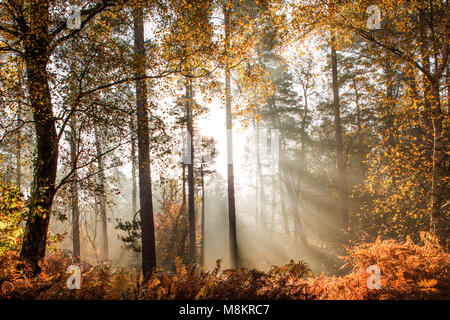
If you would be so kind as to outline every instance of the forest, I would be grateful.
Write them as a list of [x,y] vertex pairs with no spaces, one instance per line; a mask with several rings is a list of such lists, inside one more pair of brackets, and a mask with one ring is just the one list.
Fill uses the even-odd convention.
[[0,300],[17,300],[450,300],[450,51],[450,3],[446,0],[0,0]]

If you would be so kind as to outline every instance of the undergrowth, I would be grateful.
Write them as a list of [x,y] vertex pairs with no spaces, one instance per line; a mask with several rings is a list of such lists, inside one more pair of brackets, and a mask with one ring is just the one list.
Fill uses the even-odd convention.
[[[114,267],[107,263],[94,266],[82,263],[80,267],[82,275],[81,290],[68,290],[67,285],[68,275],[66,271],[71,262],[71,258],[59,252],[46,257],[42,264],[42,272],[34,278],[15,252],[9,251],[0,256],[0,299],[138,299],[301,299],[450,299],[449,262],[449,254],[439,246],[434,238],[426,233],[421,233],[422,245],[414,244],[409,238],[405,243],[399,243],[393,240],[382,240],[348,249],[348,256],[343,257],[352,270],[347,275],[340,277],[313,276],[307,264],[303,261],[291,262],[283,266],[275,266],[268,272],[249,269],[226,270],[222,271],[219,260],[214,270],[206,271],[193,265],[185,265],[180,258],[175,259],[176,272],[156,271],[147,282],[138,271]],[[381,289],[369,289],[367,285],[367,266],[376,265],[381,269],[380,281]]]

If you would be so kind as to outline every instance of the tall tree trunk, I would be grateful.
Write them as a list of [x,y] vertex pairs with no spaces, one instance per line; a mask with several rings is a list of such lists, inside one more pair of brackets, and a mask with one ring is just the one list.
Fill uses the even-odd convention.
[[[442,110],[440,98],[440,80],[444,73],[438,74],[438,68],[437,53],[440,49],[438,45],[435,41],[429,41],[427,34],[426,26],[428,22],[422,11],[419,13],[419,21],[420,51],[423,68],[432,76],[430,77],[423,73],[424,91],[424,103],[425,107],[427,132],[431,132],[433,144],[431,157],[432,161],[431,184],[431,197],[430,232],[438,237],[440,243],[447,246],[448,226],[448,219],[442,207],[448,191],[448,185],[445,180],[448,176],[448,157],[446,154],[448,151],[448,133],[444,132],[443,122],[444,114]],[[434,74],[431,73],[430,60],[430,54],[435,53],[435,66]],[[449,54],[447,42],[442,51],[443,57],[443,63],[449,63],[445,56]],[[448,34],[444,37],[444,41],[448,41]],[[442,73],[447,66],[443,65]],[[432,42],[433,47],[430,47],[430,42]],[[433,29],[430,34],[434,34]],[[448,7],[446,12],[448,15]]]
[[34,121],[36,138],[36,157],[34,161],[34,172],[31,195],[31,200],[28,205],[29,213],[22,244],[21,256],[29,262],[36,273],[40,270],[38,263],[45,255],[48,229],[52,204],[55,193],[55,183],[57,171],[58,149],[58,141],[48,81],[49,77],[46,69],[49,57],[49,39],[48,32],[49,10],[49,1],[32,0],[29,7],[30,13],[30,29],[24,41],[25,61],[27,72],[27,84]]
[[134,217],[137,211],[137,193],[136,172],[136,151],[135,130],[135,120],[132,115],[130,120],[131,142],[131,154],[132,176],[132,213],[131,217]]
[[186,241],[186,237],[189,226],[188,225],[188,220],[186,216],[186,166],[183,158],[182,171],[182,205],[181,209],[182,215],[182,224],[183,222],[182,235],[181,244],[178,249],[178,256],[183,256],[186,252],[186,247],[185,245]]
[[443,131],[443,115],[440,104],[439,85],[439,78],[431,84],[432,88],[431,96],[432,114],[433,138],[432,171],[431,200],[430,232],[438,237],[439,241],[446,246],[448,241],[448,218],[442,207],[446,197],[445,193],[448,192],[446,180],[448,177],[448,156],[445,155],[448,150],[448,144],[445,144],[445,140],[447,140]]
[[186,166],[183,162],[182,169],[182,211],[184,217],[186,214]]
[[271,206],[272,204],[271,211],[271,224],[270,226],[271,230],[271,234],[272,236],[275,232],[275,225],[276,213],[275,215],[276,209],[276,181],[275,172],[272,172],[271,182],[272,186],[272,201]]
[[[16,186],[20,191],[21,187],[21,182],[22,174],[21,169],[22,165],[21,164],[22,138],[20,126],[17,130],[16,135]],[[18,123],[20,123],[22,118],[22,110],[21,99],[19,99],[18,104],[17,119]],[[19,95],[21,98],[21,82],[19,82]]]
[[146,51],[144,45],[144,28],[143,9],[140,3],[135,5],[133,12],[134,29],[135,63],[135,74],[138,80],[136,80],[137,120],[138,148],[139,181],[140,203],[141,230],[142,238],[142,265],[143,275],[148,276],[156,267],[156,258],[155,237],[153,211],[151,176],[149,139],[150,137],[148,121],[147,98],[147,87],[146,80],[143,79],[146,75],[145,61],[146,57]]
[[[80,236],[79,211],[78,183],[78,176],[76,168],[75,171],[72,176],[71,189],[71,199],[72,221],[72,227],[73,249],[73,258],[75,263],[80,262],[81,251]],[[72,114],[70,121],[70,126],[71,132],[70,136],[71,158],[71,165],[73,169],[77,167],[77,153],[78,149],[77,138],[77,130],[76,115]]]
[[225,51],[227,62],[226,60],[225,75],[225,89],[226,111],[227,144],[227,158],[228,167],[227,165],[228,181],[228,202],[229,224],[229,238],[230,264],[231,268],[236,268],[238,265],[237,240],[236,235],[236,216],[235,201],[234,178],[233,155],[232,126],[231,101],[231,81],[229,61],[230,57],[230,1],[229,3],[224,5],[223,12],[224,10],[225,36]]
[[193,164],[194,162],[194,157],[193,138],[194,134],[193,129],[192,106],[193,93],[192,90],[192,83],[190,79],[187,79],[186,96],[186,100],[187,130],[189,134],[189,141],[186,142],[189,144],[188,150],[190,158],[188,165],[188,209],[189,231],[189,254],[191,262],[194,263],[196,262],[197,249],[196,246],[196,230],[195,203],[194,168]]
[[260,233],[261,239],[265,237],[267,232],[266,213],[265,199],[264,182],[264,178],[262,172],[261,158],[260,149],[261,151],[260,144],[260,132],[259,125],[260,124],[256,123],[256,138],[257,142],[256,147],[257,175],[258,187],[259,194],[258,195],[259,203],[260,217],[259,215],[260,223]]
[[303,86],[303,95],[305,103],[301,129],[301,140],[300,161],[302,173],[303,174],[307,173],[306,172],[306,139],[307,119],[309,110],[308,109],[308,88],[305,86]]
[[257,229],[259,232],[259,236],[262,237],[263,235],[262,221],[260,211],[261,211],[260,200],[260,190],[259,192],[260,184],[260,161],[259,138],[259,134],[258,127],[256,123],[254,116],[252,120],[253,124],[253,129],[255,130],[256,134],[256,160],[255,193],[255,221]]
[[332,78],[334,113],[336,149],[338,176],[339,208],[342,232],[343,230],[345,239],[349,230],[348,196],[347,187],[346,169],[343,154],[342,133],[340,111],[341,113],[340,104],[338,77],[337,60],[337,56],[335,46],[335,37],[333,34],[331,41],[331,56]]
[[447,95],[447,108],[446,113],[447,111],[447,116],[450,115],[450,63],[448,63],[446,70],[446,77]]
[[[419,48],[422,65],[424,70],[429,73],[431,72],[430,65],[430,57],[428,40],[426,34],[426,19],[421,11],[419,14],[419,30],[420,46]],[[430,100],[431,96],[431,84],[426,74],[422,73],[423,89],[423,95],[424,115],[423,117],[426,134],[432,134],[432,119],[431,102]]]
[[278,190],[280,190],[280,194],[281,210],[283,220],[284,232],[286,235],[288,240],[290,240],[291,236],[290,237],[290,232],[288,218],[286,210],[285,199],[285,194],[284,190],[280,189],[282,188],[280,181],[280,177],[279,176],[278,183]]
[[[307,126],[308,106],[308,89],[305,84],[303,87],[303,94],[305,103],[303,117],[301,127],[301,138],[300,161],[300,178],[298,182],[298,190],[297,195],[302,195],[302,183],[306,177],[306,172],[307,168],[306,163],[306,136],[307,138],[306,131]],[[302,208],[302,212],[304,213],[306,212],[305,207],[305,200],[301,200],[300,204]],[[306,238],[304,234],[303,223],[301,226],[301,233],[305,240],[301,240],[307,243]]]
[[103,141],[99,127],[95,127],[95,141],[97,154],[98,170],[98,191],[99,201],[100,213],[102,228],[102,238],[103,242],[102,251],[102,260],[106,262],[109,258],[108,237],[107,224],[106,195],[106,191],[105,184],[106,186],[105,170],[103,160],[103,154],[102,145]]
[[362,181],[364,173],[363,167],[364,157],[363,152],[362,154],[361,148],[363,144],[363,141],[361,135],[362,127],[362,123],[361,110],[360,103],[359,99],[360,99],[359,91],[357,86],[357,82],[355,78],[352,79],[352,80],[354,88],[355,102],[356,110],[356,117],[357,135],[356,139],[357,143],[358,161],[358,163],[360,167],[359,178],[360,176],[360,181]]
[[21,59],[17,59],[17,69],[19,77],[18,78],[17,87],[18,99],[17,103],[18,107],[17,112],[17,122],[19,126],[16,133],[16,178],[15,180],[16,186],[20,191],[22,183],[22,159],[21,161],[22,153],[22,134],[20,124],[22,121],[22,110],[23,96],[24,98],[22,85],[24,76],[23,67],[23,63]]
[[297,197],[294,191],[294,187],[292,181],[286,172],[283,177],[285,184],[290,205],[294,220],[294,244],[300,244],[303,248],[308,247],[308,244],[303,224],[301,220],[300,213],[298,209]]
[[201,160],[200,172],[201,180],[201,190],[202,194],[201,203],[201,260],[200,262],[202,266],[205,266],[205,232],[206,228],[205,221],[205,192],[204,177],[204,173],[203,169],[204,159],[202,155]]
[[95,216],[94,227],[94,235],[93,235],[91,243],[93,248],[95,252],[96,258],[96,262],[99,263],[101,258],[99,252],[99,251],[97,248],[97,238],[98,230],[99,204],[99,200],[97,196],[97,194],[94,198],[95,212],[94,211]]
[[392,134],[392,128],[394,124],[394,106],[395,104],[393,95],[394,89],[393,83],[394,77],[391,60],[390,62],[391,55],[387,54],[386,60],[384,64],[384,73],[386,85],[386,100],[385,108],[384,112],[385,112],[384,120],[385,130],[389,135],[388,139],[390,145],[394,145],[394,140]]

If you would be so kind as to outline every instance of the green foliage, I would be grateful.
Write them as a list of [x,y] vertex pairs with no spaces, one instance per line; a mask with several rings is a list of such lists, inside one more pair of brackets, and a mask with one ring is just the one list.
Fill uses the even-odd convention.
[[26,210],[24,206],[23,196],[19,189],[11,185],[8,185],[0,181],[0,256],[4,254],[8,250],[12,250],[16,251],[20,249],[21,243],[21,237],[23,233],[21,225],[25,215]]
[[141,235],[141,223],[139,218],[135,217],[132,221],[125,221],[117,220],[116,229],[123,231],[127,234],[125,235],[119,235],[118,237],[124,244],[126,248],[136,253],[141,252],[142,249],[140,241]]

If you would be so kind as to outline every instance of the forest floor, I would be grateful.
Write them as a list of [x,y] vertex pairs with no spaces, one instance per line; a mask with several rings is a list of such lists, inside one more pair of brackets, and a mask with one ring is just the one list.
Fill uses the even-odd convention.
[[[264,272],[252,269],[220,270],[220,262],[213,271],[206,271],[194,266],[185,266],[180,258],[175,261],[176,272],[157,271],[147,282],[136,271],[111,266],[107,263],[94,266],[80,263],[81,281],[80,289],[68,289],[69,275],[66,271],[71,262],[70,258],[59,252],[46,257],[42,264],[42,272],[37,276],[32,277],[18,257],[17,253],[10,251],[0,257],[0,299],[74,300],[83,299],[189,299],[292,299],[296,300],[325,299],[341,300],[378,299],[450,299],[449,255],[428,233],[422,233],[420,246],[409,239],[404,243],[399,243],[393,240],[378,240],[373,243],[360,245],[348,250],[346,259],[352,270],[346,275],[338,277],[312,274],[307,263],[302,261],[294,262]],[[380,270],[379,276],[375,273]]]

